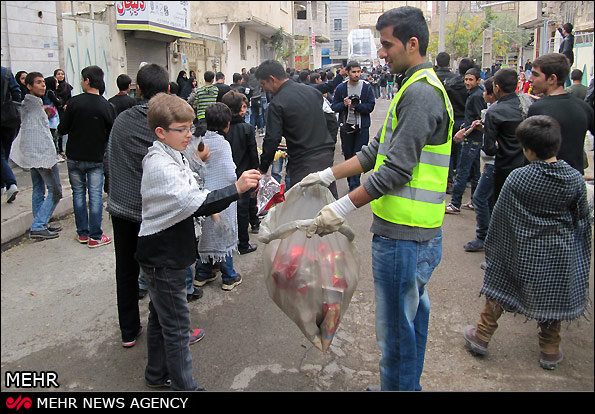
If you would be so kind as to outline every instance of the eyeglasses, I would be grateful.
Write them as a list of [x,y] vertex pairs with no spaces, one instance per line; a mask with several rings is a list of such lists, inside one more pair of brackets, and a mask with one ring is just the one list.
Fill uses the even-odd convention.
[[165,130],[170,131],[174,131],[186,134],[189,132],[193,134],[195,131],[195,127],[194,125],[189,128],[182,129],[174,128],[164,128]]

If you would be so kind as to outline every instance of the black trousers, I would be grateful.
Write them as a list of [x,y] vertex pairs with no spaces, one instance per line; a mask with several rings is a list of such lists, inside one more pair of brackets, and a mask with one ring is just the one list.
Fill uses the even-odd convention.
[[140,321],[138,293],[139,294],[138,282],[140,267],[134,256],[136,251],[138,235],[140,228],[140,223],[127,220],[119,217],[111,216],[115,253],[117,305],[119,322],[123,341],[130,341],[134,339],[141,325]]
[[248,248],[249,244],[249,226],[255,227],[260,223],[257,214],[257,209],[256,198],[251,196],[252,192],[246,192],[242,194],[241,193],[237,203],[238,238],[238,249],[243,250]]
[[[310,173],[317,172],[333,166],[334,160],[334,149],[320,151],[303,159],[301,159],[297,162],[293,162],[290,156],[287,166],[287,171],[291,179],[290,182],[290,186],[297,184]],[[334,181],[328,188],[336,199],[338,199],[336,184]]]

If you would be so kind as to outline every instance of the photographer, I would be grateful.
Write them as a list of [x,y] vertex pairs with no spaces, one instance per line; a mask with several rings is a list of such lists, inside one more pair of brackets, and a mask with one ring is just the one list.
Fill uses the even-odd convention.
[[[340,116],[340,132],[342,151],[346,160],[352,158],[363,146],[368,144],[369,139],[370,115],[374,108],[375,104],[375,98],[373,90],[369,83],[360,79],[361,73],[361,68],[358,62],[352,61],[347,64],[346,69],[348,73],[348,81],[340,84],[335,91],[332,106],[333,111],[338,112]],[[352,191],[360,186],[360,174],[358,174],[347,178],[349,186],[349,190]]]

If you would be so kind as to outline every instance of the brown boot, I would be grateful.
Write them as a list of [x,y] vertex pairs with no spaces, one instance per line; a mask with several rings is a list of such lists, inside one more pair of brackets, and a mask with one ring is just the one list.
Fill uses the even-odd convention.
[[474,326],[468,326],[464,331],[464,337],[468,344],[472,353],[478,355],[487,355],[488,351],[487,346],[488,348],[488,342],[484,341],[480,339],[476,336],[476,330]]

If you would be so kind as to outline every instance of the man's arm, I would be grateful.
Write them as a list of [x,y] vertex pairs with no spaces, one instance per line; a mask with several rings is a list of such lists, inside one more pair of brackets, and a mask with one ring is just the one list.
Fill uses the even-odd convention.
[[[374,94],[370,85],[365,85],[364,83],[364,87],[362,91],[362,96],[360,98],[360,103],[356,108],[355,106],[355,111],[364,114],[370,114],[374,110],[375,104],[375,98]],[[365,90],[365,95],[363,92]]]
[[73,100],[71,99],[67,102],[69,102],[60,118],[60,122],[58,126],[58,131],[61,135],[65,135],[69,134],[71,128],[72,118],[71,114],[73,110]]

